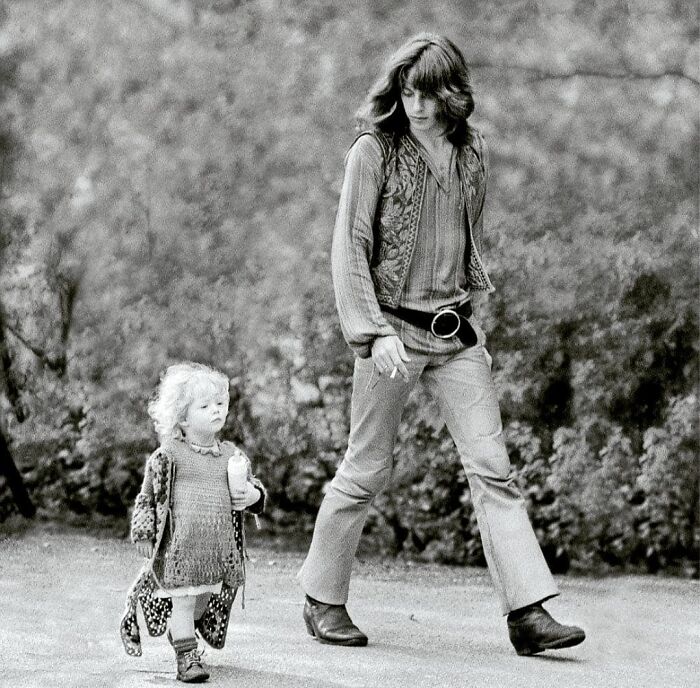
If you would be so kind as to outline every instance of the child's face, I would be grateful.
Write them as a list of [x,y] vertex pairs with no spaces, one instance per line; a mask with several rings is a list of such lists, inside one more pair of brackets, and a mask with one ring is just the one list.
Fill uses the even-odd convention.
[[213,389],[198,389],[187,410],[185,418],[181,424],[187,435],[209,437],[214,435],[222,429],[225,422],[229,407],[229,400],[228,395]]

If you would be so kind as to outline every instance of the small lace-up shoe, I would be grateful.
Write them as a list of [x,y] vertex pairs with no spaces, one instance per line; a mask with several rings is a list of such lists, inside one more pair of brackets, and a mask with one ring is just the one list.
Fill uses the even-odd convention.
[[200,654],[197,648],[197,642],[195,638],[173,640],[169,634],[169,639],[176,653],[177,665],[177,680],[182,682],[191,683],[200,683],[208,680],[210,675],[203,667]]

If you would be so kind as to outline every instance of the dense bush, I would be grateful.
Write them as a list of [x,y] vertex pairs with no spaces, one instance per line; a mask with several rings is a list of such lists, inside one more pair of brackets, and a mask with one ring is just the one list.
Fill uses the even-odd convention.
[[[437,2],[237,2],[121,3],[25,0],[2,8],[2,166],[0,294],[14,379],[28,417],[21,423],[2,396],[5,427],[41,515],[84,523],[110,522],[122,530],[153,439],[145,414],[146,402],[163,367],[176,360],[197,359],[225,370],[232,378],[232,414],[225,433],[245,447],[272,491],[266,529],[307,540],[318,505],[346,445],[352,358],[339,333],[329,272],[330,235],[341,181],[343,154],[353,137],[351,116],[389,49],[419,29],[430,28],[453,36],[474,66],[477,123],[489,141],[493,170],[487,202],[485,260],[498,291],[477,307],[489,337],[509,450],[540,541],[557,571],[625,566],[692,572],[698,560],[698,486],[697,155],[697,23],[696,10],[683,3],[655,0],[652,11],[636,11],[633,3],[593,2],[499,4]],[[376,500],[362,547],[440,561],[484,562],[466,480],[454,447],[421,389],[407,407],[396,450],[394,487]],[[0,478],[0,519],[14,508]]]

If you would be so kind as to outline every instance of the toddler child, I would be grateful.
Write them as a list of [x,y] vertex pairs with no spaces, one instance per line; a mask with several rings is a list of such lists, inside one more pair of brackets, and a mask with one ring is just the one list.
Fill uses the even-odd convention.
[[[224,647],[231,607],[237,591],[245,581],[243,509],[259,514],[264,508],[265,488],[252,474],[248,457],[233,443],[217,439],[229,412],[229,379],[216,370],[195,362],[171,365],[163,375],[155,397],[147,407],[162,445],[147,459],[142,487],[135,501],[131,523],[131,538],[137,549],[147,560],[129,591],[120,631],[125,650],[131,656],[141,656],[141,645],[136,613],[137,602],[141,604],[145,622],[151,636],[164,634],[169,617],[168,639],[177,655],[177,680],[191,683],[206,681],[210,675],[202,666],[195,631],[213,648]],[[240,480],[236,478],[242,464],[244,469]]]

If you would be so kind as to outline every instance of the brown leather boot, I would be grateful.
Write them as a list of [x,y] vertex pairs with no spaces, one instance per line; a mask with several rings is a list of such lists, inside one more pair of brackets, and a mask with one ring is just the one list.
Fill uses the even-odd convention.
[[177,660],[177,680],[188,683],[200,683],[208,680],[210,674],[203,668],[200,655],[197,648],[197,642],[195,638],[188,638],[184,639],[170,640],[175,651]]

